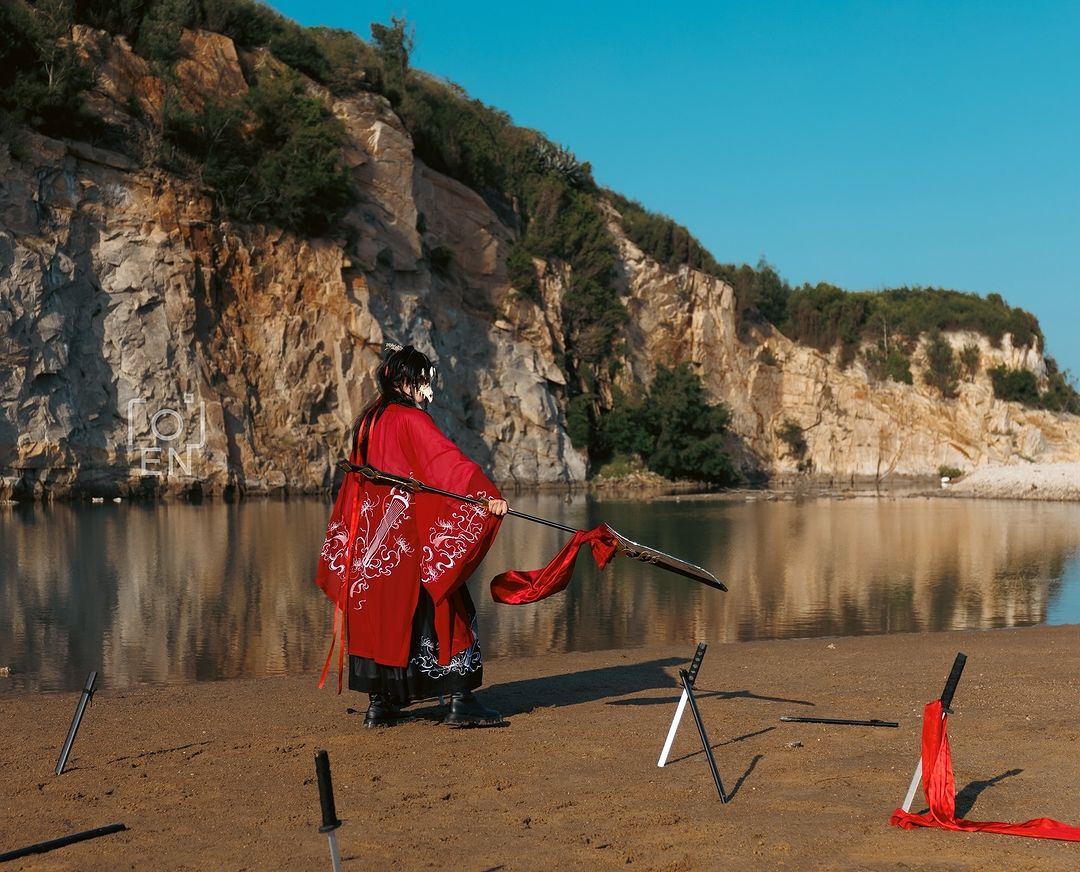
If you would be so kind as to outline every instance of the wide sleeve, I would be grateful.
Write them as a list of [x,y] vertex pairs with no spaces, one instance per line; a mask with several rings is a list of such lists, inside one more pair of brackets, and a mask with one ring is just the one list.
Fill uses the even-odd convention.
[[[439,603],[466,582],[489,549],[502,522],[483,507],[435,494],[422,493],[417,495],[417,530],[420,549],[420,580],[434,601]],[[459,450],[439,429],[426,413],[418,410],[408,412],[406,419],[407,451],[413,464],[412,476],[425,484],[444,490],[482,500],[501,499],[501,494],[476,463]]]

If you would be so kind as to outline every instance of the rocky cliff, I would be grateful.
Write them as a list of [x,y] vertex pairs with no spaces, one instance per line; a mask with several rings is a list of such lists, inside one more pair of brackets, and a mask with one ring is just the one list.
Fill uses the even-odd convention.
[[[730,406],[734,430],[773,475],[795,475],[805,472],[840,479],[935,475],[942,464],[965,471],[989,464],[1072,461],[1080,457],[1080,420],[1076,416],[1034,409],[996,399],[987,370],[1001,364],[1013,369],[1029,369],[1045,383],[1046,367],[1040,349],[1014,348],[1008,333],[998,348],[980,334],[961,332],[944,334],[956,351],[971,343],[979,346],[980,366],[974,378],[960,382],[958,398],[946,400],[916,376],[914,385],[875,381],[859,362],[842,369],[835,358],[793,342],[773,328],[752,329],[744,340],[737,337],[733,289],[709,275],[684,268],[676,273],[665,272],[620,233],[620,249],[628,307],[632,314],[626,379],[649,380],[657,361],[686,360],[695,366],[710,394]],[[797,455],[779,433],[788,421],[801,429],[806,449]],[[925,370],[925,339],[913,355],[913,372]]]
[[[0,497],[94,495],[226,495],[324,491],[331,487],[348,426],[374,389],[369,375],[387,338],[414,343],[438,361],[442,378],[433,414],[444,429],[499,480],[520,483],[581,482],[587,463],[565,434],[564,376],[557,363],[565,339],[559,314],[567,267],[539,262],[541,303],[514,291],[505,262],[516,233],[473,191],[417,160],[409,135],[384,98],[369,92],[345,99],[322,94],[347,130],[346,162],[355,196],[337,238],[306,239],[276,229],[221,220],[210,191],[112,151],[24,132],[20,148],[0,150]],[[650,381],[657,362],[691,361],[713,397],[733,409],[733,427],[754,463],[779,474],[801,469],[836,477],[933,473],[941,463],[967,468],[990,462],[1080,460],[1080,421],[995,400],[985,374],[962,386],[959,399],[941,402],[922,386],[874,385],[858,365],[842,371],[828,358],[767,329],[737,336],[731,287],[689,268],[673,272],[650,260],[625,237],[611,209],[623,301],[630,313],[621,376],[623,383]],[[121,38],[77,26],[74,41],[98,75],[89,105],[135,139],[149,139],[161,112],[163,84]],[[187,32],[176,74],[179,90],[190,104],[245,88],[237,49],[222,35]],[[1002,360],[1040,372],[1042,357],[982,342],[984,366]],[[808,447],[799,458],[776,433],[789,420],[803,429]]]

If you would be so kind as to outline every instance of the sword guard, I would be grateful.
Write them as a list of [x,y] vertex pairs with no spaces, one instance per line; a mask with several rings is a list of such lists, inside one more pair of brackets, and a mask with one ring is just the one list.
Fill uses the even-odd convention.
[[626,557],[650,564],[655,565],[659,559],[657,555],[645,549],[636,550],[620,544],[619,553]]

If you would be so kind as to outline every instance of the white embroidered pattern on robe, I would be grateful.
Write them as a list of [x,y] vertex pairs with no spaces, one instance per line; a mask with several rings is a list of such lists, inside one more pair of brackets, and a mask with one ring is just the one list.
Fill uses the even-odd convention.
[[[392,488],[389,495],[381,500],[374,499],[371,494],[365,493],[360,508],[360,515],[353,560],[349,577],[351,583],[349,595],[357,610],[362,609],[365,599],[361,596],[375,578],[389,576],[404,556],[413,553],[413,548],[404,536],[398,535],[388,542],[391,532],[399,528],[408,517],[411,495],[402,489]],[[349,540],[347,524],[333,520],[328,527],[321,555],[330,570],[344,579]],[[377,508],[382,508],[382,518],[375,530],[371,530],[374,513]]]
[[422,673],[434,679],[439,679],[451,673],[455,673],[462,676],[476,671],[482,668],[482,659],[477,632],[478,628],[475,616],[471,623],[474,641],[469,647],[453,655],[448,665],[444,666],[439,663],[438,654],[438,642],[425,635],[421,637],[418,655],[410,659]]
[[[430,584],[456,565],[459,558],[466,554],[474,543],[478,541],[484,529],[484,521],[488,516],[488,511],[483,507],[471,504],[459,504],[458,509],[448,517],[438,518],[429,533],[429,544],[424,547],[420,570],[421,580],[424,584]],[[475,498],[485,500],[489,498],[485,492],[479,491]]]
[[418,656],[412,659],[420,671],[431,678],[438,679],[452,673],[464,675],[477,671],[483,665],[479,646],[475,643],[453,656],[449,664],[445,666],[439,665],[437,653],[437,646],[430,638],[422,637],[420,644],[421,648]]

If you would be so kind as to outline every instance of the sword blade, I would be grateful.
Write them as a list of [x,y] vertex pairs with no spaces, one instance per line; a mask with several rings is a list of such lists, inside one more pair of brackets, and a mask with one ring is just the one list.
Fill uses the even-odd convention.
[[920,759],[916,767],[913,777],[902,805],[903,812],[909,812],[922,778],[922,760]]
[[656,566],[692,579],[711,587],[725,592],[729,589],[716,576],[699,566],[629,539],[609,526],[609,530],[617,539],[619,546],[619,553],[630,558]]
[[688,700],[687,691],[683,689],[676,711],[671,724],[661,753],[656,766],[663,768],[665,766],[677,731]]
[[335,831],[331,831],[327,834],[331,856],[333,872],[342,872],[341,861]]
[[[727,592],[728,588],[716,576],[699,566],[629,539],[609,526],[608,530],[614,535],[618,543],[618,553],[641,562],[647,563],[694,580],[718,590]],[[369,465],[360,466],[343,459],[337,466],[344,471],[359,474],[375,483],[400,487],[413,492],[424,491],[486,507],[487,501],[433,487],[417,480],[388,474]],[[574,533],[579,530],[549,520],[511,510],[507,514]]]

